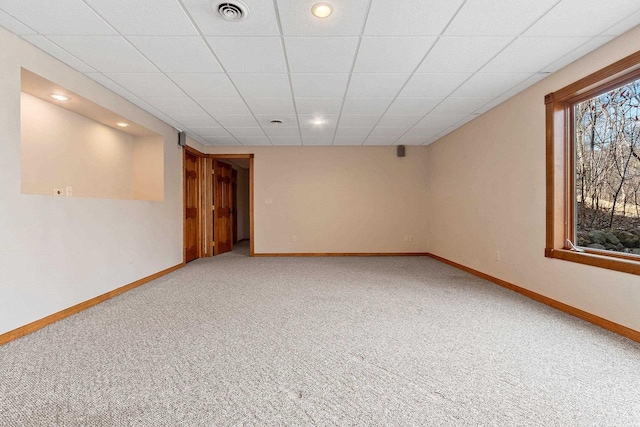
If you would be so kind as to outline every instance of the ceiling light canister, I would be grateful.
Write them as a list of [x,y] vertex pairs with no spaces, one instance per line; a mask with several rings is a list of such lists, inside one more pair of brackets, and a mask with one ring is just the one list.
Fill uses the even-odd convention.
[[321,125],[325,123],[324,120],[320,119],[314,119],[313,121],[312,119],[312,124],[317,125]]
[[62,101],[68,101],[69,99],[67,96],[59,94],[53,94],[49,96],[55,100]]
[[119,122],[118,121],[117,126],[122,127],[127,127],[130,125],[127,123],[123,122]]
[[331,15],[333,11],[333,9],[331,5],[327,3],[318,3],[313,6],[311,10],[313,15],[319,18],[325,18]]

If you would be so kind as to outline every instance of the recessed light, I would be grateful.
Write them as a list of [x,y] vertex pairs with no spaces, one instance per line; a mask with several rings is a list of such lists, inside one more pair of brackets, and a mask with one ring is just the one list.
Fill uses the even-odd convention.
[[316,125],[320,125],[325,123],[324,120],[320,119],[314,119],[313,121],[312,119],[312,124]]
[[118,121],[117,126],[122,127],[127,127],[130,125],[127,123],[123,122],[119,122]]
[[66,96],[59,94],[51,94],[50,97],[59,101],[66,101],[70,99]]
[[325,18],[331,15],[333,11],[333,9],[331,5],[327,3],[318,3],[313,6],[311,10],[313,15],[319,18]]
[[275,125],[279,125],[283,124],[283,121],[278,119],[273,119],[275,120],[271,120],[270,123]]

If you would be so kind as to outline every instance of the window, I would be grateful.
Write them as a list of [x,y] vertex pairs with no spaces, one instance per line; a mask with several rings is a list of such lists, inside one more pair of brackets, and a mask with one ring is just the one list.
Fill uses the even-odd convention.
[[640,275],[640,51],[545,97],[547,136],[547,215],[546,256]]

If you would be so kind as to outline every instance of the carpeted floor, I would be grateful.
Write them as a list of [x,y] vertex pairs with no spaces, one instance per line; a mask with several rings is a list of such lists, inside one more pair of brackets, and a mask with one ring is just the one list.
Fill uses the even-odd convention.
[[0,348],[0,426],[128,426],[640,426],[640,345],[632,342],[431,259],[419,257],[359,258],[248,258],[242,252],[191,262],[187,267]]

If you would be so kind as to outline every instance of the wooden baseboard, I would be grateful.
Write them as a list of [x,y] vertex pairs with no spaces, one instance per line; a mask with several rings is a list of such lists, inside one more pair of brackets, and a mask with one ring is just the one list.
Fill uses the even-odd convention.
[[479,277],[516,292],[534,300],[586,321],[600,327],[640,343],[640,332],[579,309],[537,293],[473,269],[433,254],[429,254],[430,257]]
[[429,256],[429,253],[419,252],[407,252],[403,253],[254,253],[254,257],[361,257],[392,256]]
[[83,302],[28,324],[0,335],[0,346],[49,325],[59,320],[63,319],[114,297],[183,267],[186,264],[182,263],[161,271],[116,289]]

